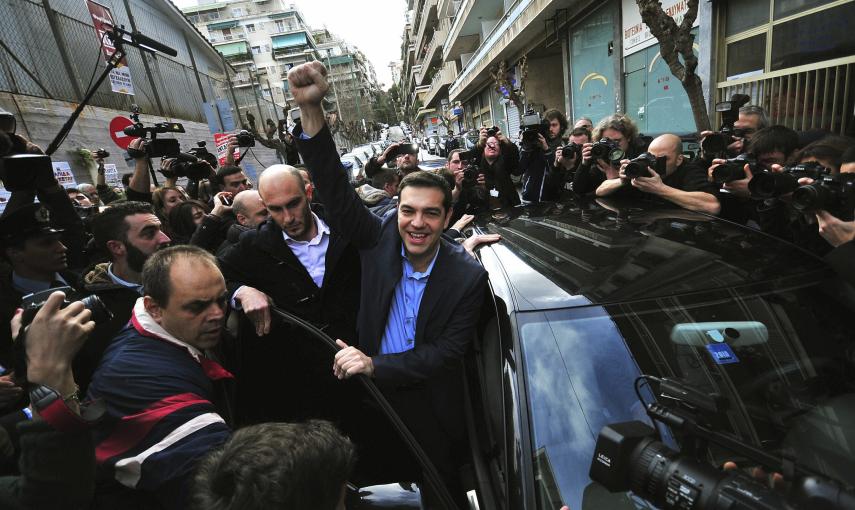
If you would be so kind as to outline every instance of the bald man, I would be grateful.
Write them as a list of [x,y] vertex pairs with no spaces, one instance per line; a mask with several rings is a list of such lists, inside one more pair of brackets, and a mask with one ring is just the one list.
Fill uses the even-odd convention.
[[269,214],[257,190],[245,190],[236,195],[233,202],[232,209],[237,221],[240,225],[249,229],[254,229],[269,218]]
[[706,170],[687,161],[682,152],[682,141],[677,135],[665,134],[653,139],[648,149],[648,153],[660,160],[658,169],[648,168],[646,175],[630,178],[625,173],[630,160],[622,160],[618,178],[606,180],[597,189],[595,194],[599,197],[636,192],[641,192],[664,199],[686,209],[716,215],[720,212],[721,206],[717,196],[717,186],[709,182]]
[[[241,363],[238,412],[246,421],[279,421],[318,417],[335,419],[332,410],[335,397],[328,394],[336,380],[331,374],[333,356],[317,340],[305,338],[303,333],[272,319],[271,306],[276,306],[322,328],[335,338],[354,338],[361,276],[358,251],[325,223],[323,206],[311,205],[313,190],[295,167],[275,164],[264,171],[258,180],[258,196],[269,215],[269,220],[240,235],[238,242],[222,251],[219,260],[234,306],[242,310],[248,320],[243,322],[240,332]],[[253,197],[245,191],[237,196],[251,204]]]

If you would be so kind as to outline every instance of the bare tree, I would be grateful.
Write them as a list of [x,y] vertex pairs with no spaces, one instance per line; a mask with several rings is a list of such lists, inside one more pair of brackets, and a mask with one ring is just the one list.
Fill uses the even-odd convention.
[[682,21],[679,26],[672,17],[665,13],[659,0],[636,0],[643,21],[660,44],[660,53],[673,75],[680,81],[688,96],[695,122],[698,131],[706,131],[712,129],[703,94],[702,81],[696,73],[698,60],[693,48],[694,37],[691,31],[698,12],[699,0],[688,0],[688,9]]

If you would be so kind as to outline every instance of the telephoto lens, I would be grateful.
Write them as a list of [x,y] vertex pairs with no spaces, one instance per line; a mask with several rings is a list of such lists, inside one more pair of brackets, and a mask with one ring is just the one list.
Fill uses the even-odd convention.
[[624,169],[624,172],[627,178],[632,179],[639,177],[650,177],[649,169],[656,167],[657,157],[650,153],[644,153],[628,163]]
[[713,171],[712,177],[714,182],[718,184],[722,184],[747,178],[743,167],[748,164],[753,173],[756,163],[745,154],[726,160],[725,163],[718,165]]

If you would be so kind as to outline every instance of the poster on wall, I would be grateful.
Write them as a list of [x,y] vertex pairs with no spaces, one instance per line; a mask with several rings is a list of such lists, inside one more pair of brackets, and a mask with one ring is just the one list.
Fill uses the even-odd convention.
[[73,173],[68,162],[60,161],[53,161],[53,169],[55,177],[59,184],[65,188],[77,187],[77,183]]
[[[623,54],[628,55],[656,44],[657,41],[643,21],[638,6],[634,0],[622,0],[622,10],[623,28],[622,32]],[[688,9],[688,0],[661,0],[662,9],[680,25]],[[697,16],[692,27],[699,27],[699,21]]]

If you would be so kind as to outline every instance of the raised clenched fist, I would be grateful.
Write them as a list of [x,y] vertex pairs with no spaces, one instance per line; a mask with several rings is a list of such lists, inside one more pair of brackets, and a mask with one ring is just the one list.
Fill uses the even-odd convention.
[[311,61],[292,68],[287,75],[291,92],[297,105],[301,107],[308,106],[319,105],[329,89],[329,85],[326,78],[327,74],[327,70],[321,62],[315,61]]

